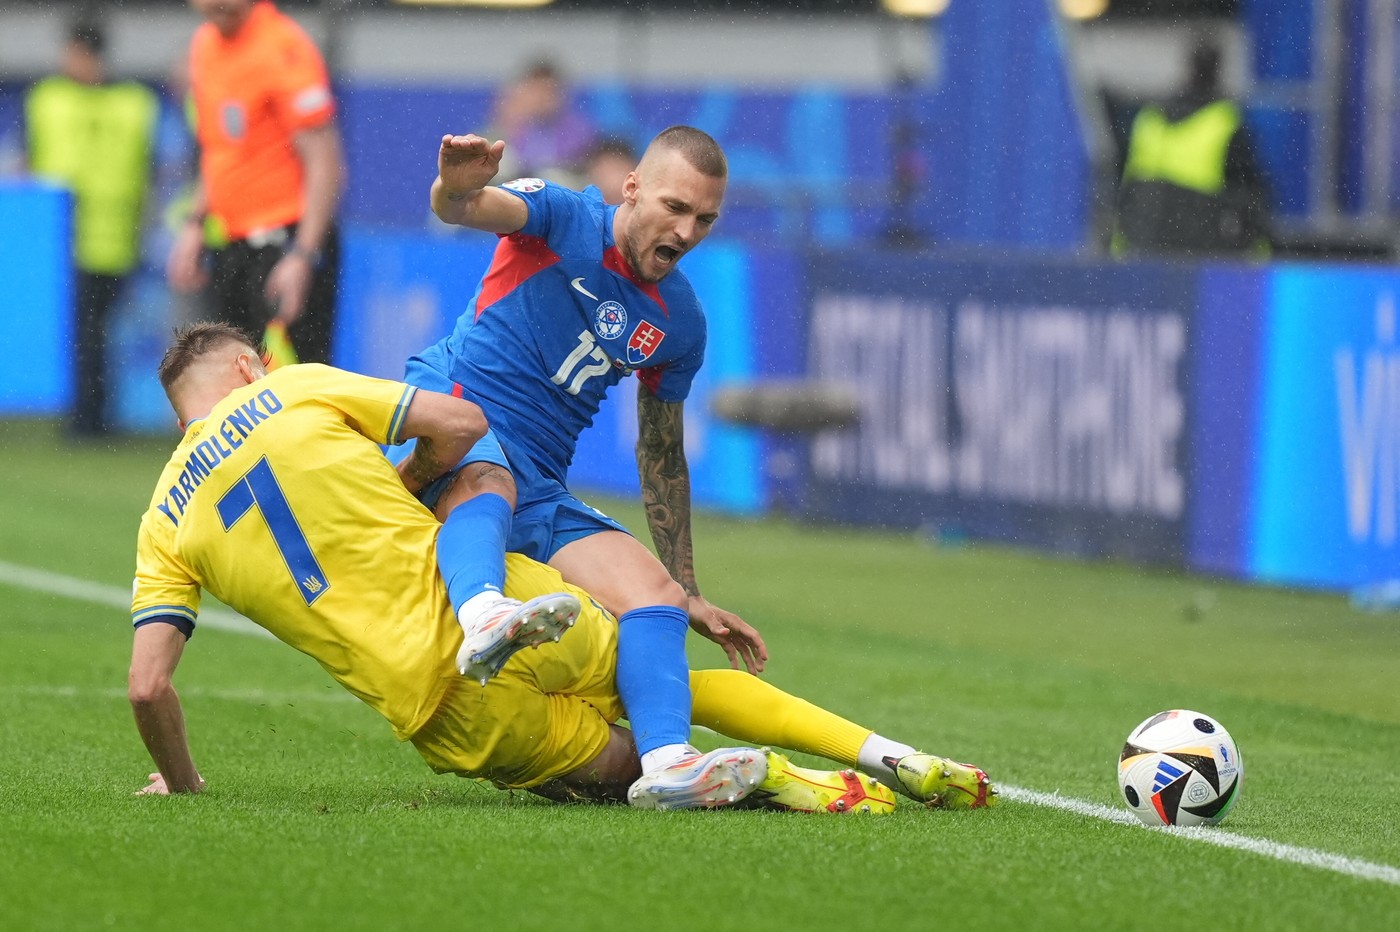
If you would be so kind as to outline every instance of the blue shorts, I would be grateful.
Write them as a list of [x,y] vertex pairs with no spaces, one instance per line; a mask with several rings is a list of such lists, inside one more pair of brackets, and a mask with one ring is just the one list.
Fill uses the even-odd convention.
[[[623,525],[582,501],[557,480],[542,475],[529,457],[522,454],[511,458],[508,451],[509,440],[490,429],[454,469],[425,488],[418,497],[431,510],[456,472],[470,463],[490,462],[510,471],[517,487],[517,503],[506,548],[545,563],[567,544],[603,531],[615,530],[631,534]],[[431,368],[411,359],[405,380],[423,389],[461,396],[461,388]],[[399,446],[386,448],[386,456],[396,465],[408,456],[417,442],[411,440]]]

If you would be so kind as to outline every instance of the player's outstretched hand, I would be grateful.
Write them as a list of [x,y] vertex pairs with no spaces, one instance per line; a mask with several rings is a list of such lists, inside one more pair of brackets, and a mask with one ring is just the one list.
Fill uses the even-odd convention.
[[[148,775],[149,784],[137,791],[134,795],[158,795],[165,796],[172,795],[162,775],[158,772]],[[199,778],[196,786],[191,792],[202,792],[206,785],[202,778]]]
[[498,173],[506,142],[500,140],[493,142],[474,134],[460,135],[443,135],[441,142],[438,160],[439,175],[446,195],[465,194],[485,187]]
[[712,604],[702,596],[692,596],[689,600],[690,625],[695,631],[718,644],[725,652],[733,669],[739,669],[741,659],[749,673],[756,675],[764,669],[768,656],[765,644],[758,631],[737,615]]

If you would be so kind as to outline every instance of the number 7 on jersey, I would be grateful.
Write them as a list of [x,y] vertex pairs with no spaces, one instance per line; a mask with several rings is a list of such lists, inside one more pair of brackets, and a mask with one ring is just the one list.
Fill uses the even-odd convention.
[[309,606],[330,586],[267,460],[264,456],[216,502],[216,509],[226,532],[230,531],[246,514],[255,509],[260,512],[298,590]]

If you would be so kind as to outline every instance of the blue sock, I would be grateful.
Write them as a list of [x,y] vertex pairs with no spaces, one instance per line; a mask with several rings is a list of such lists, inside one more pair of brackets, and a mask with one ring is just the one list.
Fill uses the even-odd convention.
[[691,700],[688,663],[685,651],[688,617],[685,611],[674,606],[656,605],[632,610],[620,616],[616,681],[639,755],[670,744],[687,744],[690,739]]
[[513,512],[507,501],[498,494],[486,493],[477,496],[456,507],[449,513],[438,536],[437,555],[439,570],[446,584],[451,606],[455,612],[467,600],[489,589],[502,592],[505,579],[505,549]]

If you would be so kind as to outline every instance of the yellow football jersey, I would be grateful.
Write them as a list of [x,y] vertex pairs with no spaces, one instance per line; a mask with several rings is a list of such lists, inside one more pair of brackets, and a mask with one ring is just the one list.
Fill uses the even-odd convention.
[[229,395],[203,419],[190,425],[163,472],[140,527],[133,604],[133,623],[171,615],[195,622],[202,588],[318,662],[339,682],[389,720],[400,740],[408,737],[432,716],[452,676],[461,634],[436,567],[435,543],[440,524],[405,488],[377,445],[395,444],[415,389],[400,383],[374,379],[314,364],[285,367]]

